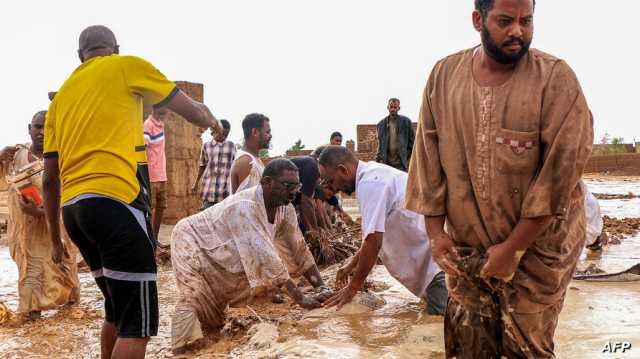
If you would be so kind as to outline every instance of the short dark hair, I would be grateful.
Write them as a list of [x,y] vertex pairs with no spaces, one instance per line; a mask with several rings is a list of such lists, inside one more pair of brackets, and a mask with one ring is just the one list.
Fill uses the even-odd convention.
[[388,101],[388,103],[395,102],[400,103],[400,100],[397,98],[390,98]]
[[336,131],[332,133],[330,137],[330,139],[332,139],[336,137],[343,137],[341,133],[337,131]]
[[41,116],[41,115],[46,117],[47,110],[43,110],[36,112],[32,118],[32,121],[36,118],[40,116]]
[[357,159],[353,152],[346,147],[334,145],[328,145],[322,152],[319,157],[318,163],[324,167],[334,168],[340,164],[350,163],[357,162]]
[[310,156],[315,158],[318,159],[324,150],[328,145],[322,145],[318,147],[310,154]]
[[82,31],[79,37],[79,50],[84,52],[107,48],[116,50],[117,46],[117,41],[113,32],[108,27],[101,25],[94,25],[86,28]]
[[230,130],[230,125],[229,121],[228,121],[225,119],[221,119],[220,121],[222,125],[223,129],[228,130]]
[[253,113],[248,115],[243,119],[242,124],[243,131],[245,140],[251,136],[251,129],[262,129],[265,121],[269,122],[269,118],[262,114],[258,113]]
[[[489,12],[493,9],[495,2],[495,0],[475,0],[475,10],[479,11],[483,19],[486,19]],[[535,0],[533,0],[533,4],[534,10],[536,4]]]
[[270,161],[265,168],[263,172],[262,177],[278,178],[286,171],[292,171],[299,172],[298,168],[293,162],[288,159],[284,158],[277,158]]

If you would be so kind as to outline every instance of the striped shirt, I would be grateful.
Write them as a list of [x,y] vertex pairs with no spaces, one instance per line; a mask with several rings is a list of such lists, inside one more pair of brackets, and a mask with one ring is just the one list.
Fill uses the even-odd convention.
[[219,143],[214,140],[203,144],[199,162],[200,167],[205,167],[202,179],[202,189],[201,196],[203,201],[214,202],[219,202],[225,199],[229,195],[231,166],[233,162],[236,152],[235,144],[230,141]]
[[144,123],[144,139],[146,148],[149,173],[149,178],[151,182],[167,182],[165,148],[164,123],[156,120],[151,114]]

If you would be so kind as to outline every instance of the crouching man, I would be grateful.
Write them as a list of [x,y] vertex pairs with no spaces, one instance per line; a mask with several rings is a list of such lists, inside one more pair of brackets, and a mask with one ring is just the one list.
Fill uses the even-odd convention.
[[[404,208],[405,191],[407,180],[407,173],[379,163],[358,161],[352,152],[345,147],[335,146],[328,146],[319,157],[320,172],[323,184],[334,192],[341,191],[350,195],[355,191],[362,215],[362,246],[349,263],[337,272],[336,285],[339,291],[324,304],[328,306],[341,306],[350,302],[358,291],[363,288],[365,280],[379,257],[391,275],[415,295],[427,300],[427,313],[435,315],[443,315],[446,307],[447,293],[443,272],[433,260],[428,237],[426,233],[424,217]],[[353,272],[353,276],[347,284],[348,277]]]
[[[172,263],[181,297],[177,303],[172,321],[172,346],[174,353],[182,352],[186,346],[194,343],[203,338],[202,326],[218,328],[224,324],[224,312],[227,305],[240,306],[252,297],[270,288],[284,287],[295,302],[304,308],[317,308],[331,293],[325,287],[317,267],[299,229],[295,211],[291,203],[300,188],[297,166],[287,159],[277,159],[270,162],[263,172],[260,185],[237,193],[204,211],[181,220],[174,228],[171,241]],[[304,295],[291,279],[303,276],[317,289],[316,295]]]

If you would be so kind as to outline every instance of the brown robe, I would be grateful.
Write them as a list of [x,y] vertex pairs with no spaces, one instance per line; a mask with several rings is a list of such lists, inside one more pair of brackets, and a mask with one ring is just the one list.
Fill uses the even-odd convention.
[[[79,285],[76,260],[77,251],[62,228],[61,233],[70,256],[59,265],[54,264],[51,256],[53,249],[45,217],[34,217],[27,214],[21,209],[19,194],[14,186],[10,186],[8,193],[8,208],[9,212],[8,235],[10,253],[19,270],[19,280],[18,284],[19,300],[18,312],[26,312],[48,310],[64,304],[77,302],[79,298]],[[4,175],[8,175],[13,170],[17,171],[30,163],[28,150],[22,146],[16,153],[13,161],[3,164],[1,171]],[[42,177],[37,175],[32,178],[42,194]]]
[[[501,86],[491,88],[478,86],[471,71],[474,48],[447,57],[437,63],[428,80],[424,94],[412,160],[410,166],[406,202],[407,208],[428,216],[446,216],[448,231],[457,246],[475,248],[482,254],[490,247],[506,240],[520,219],[554,215],[554,221],[533,243],[523,256],[512,281],[505,283],[499,293],[505,309],[516,316],[521,315],[530,323],[535,321],[531,316],[540,315],[560,306],[585,241],[585,220],[582,190],[579,182],[593,143],[592,117],[575,74],[565,62],[533,48],[518,63],[510,79]],[[486,312],[486,297],[473,292],[479,287],[467,278],[446,276],[452,301],[463,304],[464,309],[477,314]],[[533,329],[527,330],[524,322],[519,327],[536,357],[553,357],[553,329],[542,334]],[[554,324],[559,313],[558,308],[553,319]]]

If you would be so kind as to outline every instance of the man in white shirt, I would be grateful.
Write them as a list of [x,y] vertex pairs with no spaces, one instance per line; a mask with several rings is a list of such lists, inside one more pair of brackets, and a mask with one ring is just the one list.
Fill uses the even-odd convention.
[[[355,191],[362,217],[362,246],[349,263],[338,271],[335,286],[339,289],[334,296],[325,302],[324,306],[343,305],[349,303],[357,292],[362,289],[366,278],[379,257],[391,275],[415,295],[426,300],[428,313],[443,315],[446,307],[447,293],[443,272],[433,260],[423,216],[404,208],[407,173],[380,163],[358,161],[354,154],[345,147],[335,146],[327,146],[319,156],[320,173],[324,185],[335,191],[341,191],[351,195]],[[353,271],[353,276],[347,284],[348,277]]]

